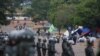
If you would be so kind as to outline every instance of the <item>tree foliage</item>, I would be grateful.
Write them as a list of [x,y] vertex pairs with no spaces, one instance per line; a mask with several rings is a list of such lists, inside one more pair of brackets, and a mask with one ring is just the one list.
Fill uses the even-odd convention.
[[28,8],[31,10],[28,10],[29,14],[33,15],[35,18],[47,19],[48,20],[56,26],[58,27],[62,27],[68,24],[75,25],[86,25],[91,27],[100,26],[99,24],[100,20],[99,17],[100,19],[100,1],[98,0],[32,0],[32,4],[31,8]]
[[1,25],[6,24],[7,21],[5,15],[6,10],[9,10],[10,1],[8,0],[0,0],[0,24],[3,24]]
[[83,25],[87,25],[91,27],[93,27],[96,26],[94,27],[99,26],[97,21],[99,21],[100,23],[99,17],[100,19],[100,9],[99,11],[100,7],[99,6],[100,4],[98,4],[97,0],[83,0],[85,1],[81,0],[82,1],[78,4],[76,8],[77,8],[77,16],[81,18],[82,19],[83,19],[82,23],[83,21]]
[[[50,19],[52,19],[51,22],[54,22],[55,19],[55,24],[57,24],[61,26],[62,25],[72,24],[73,25],[85,25],[91,27],[93,27],[100,26],[99,23],[100,25],[99,21],[100,23],[100,18],[99,20],[100,16],[100,4],[99,3],[100,1],[96,0],[83,0],[85,1],[81,0],[73,0],[75,1],[71,0],[67,0],[66,2],[61,3],[55,7],[57,8],[53,10],[53,12],[50,11]],[[59,1],[58,2],[59,4]],[[56,3],[55,4],[56,6]],[[52,11],[52,8],[51,9]]]
[[[11,22],[7,20],[6,17],[6,12],[10,13],[11,14],[13,14],[18,6],[19,6],[22,0],[0,0],[0,24],[5,25],[9,24]],[[12,16],[13,16],[14,15],[12,15]]]
[[31,8],[28,9],[27,14],[31,14],[30,15],[35,17],[36,18],[47,19],[48,9],[49,11],[49,3],[50,5],[49,1],[51,0],[32,0],[32,3]]
[[[76,13],[75,10],[77,9],[75,8],[74,4],[71,4],[71,1],[68,0],[59,0],[58,2],[57,0],[53,1],[54,4],[52,6],[49,12],[49,17],[51,22],[53,22],[57,27],[63,27],[63,26],[66,26],[67,24],[72,24],[74,22],[73,17],[75,16],[75,14]],[[52,2],[52,1],[51,1]],[[55,3],[54,3],[55,2]],[[54,20],[55,19],[55,20]]]
[[19,0],[0,0],[0,24],[2,25],[6,25],[10,23],[11,22],[7,20],[6,17],[6,12],[9,11],[7,12],[11,13],[15,12],[15,10],[19,3],[17,1]]

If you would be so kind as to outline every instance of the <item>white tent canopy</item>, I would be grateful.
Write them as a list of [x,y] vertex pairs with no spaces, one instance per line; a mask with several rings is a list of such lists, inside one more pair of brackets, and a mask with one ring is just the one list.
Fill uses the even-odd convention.
[[67,29],[65,33],[64,31],[64,34],[67,38],[69,35],[69,33]]

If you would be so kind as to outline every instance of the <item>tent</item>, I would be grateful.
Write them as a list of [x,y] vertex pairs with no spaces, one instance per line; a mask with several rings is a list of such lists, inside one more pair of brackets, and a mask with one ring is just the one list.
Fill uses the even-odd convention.
[[64,35],[68,37],[69,35],[69,33],[67,29],[65,33],[64,31]]
[[82,35],[87,35],[90,31],[90,29],[88,28],[83,28],[82,31]]
[[54,27],[53,23],[48,30],[48,32],[52,33],[58,30]]

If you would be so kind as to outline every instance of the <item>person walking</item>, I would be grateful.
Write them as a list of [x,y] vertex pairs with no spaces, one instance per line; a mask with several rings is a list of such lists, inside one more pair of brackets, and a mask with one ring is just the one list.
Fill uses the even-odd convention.
[[87,42],[87,47],[85,49],[85,55],[88,56],[95,56],[94,53],[93,49],[92,45],[93,47],[93,42],[88,39]]
[[54,40],[56,39],[53,38],[49,39],[48,48],[48,56],[55,56],[56,51],[55,46],[56,41]]
[[38,39],[37,48],[37,55],[40,56],[41,56],[41,50],[42,46],[41,39]]
[[74,52],[70,43],[68,43],[67,39],[63,39],[62,45],[62,49],[63,53],[62,51],[62,56],[75,56]]
[[46,55],[47,50],[46,39],[44,39],[42,45],[42,52],[43,56],[47,56]]

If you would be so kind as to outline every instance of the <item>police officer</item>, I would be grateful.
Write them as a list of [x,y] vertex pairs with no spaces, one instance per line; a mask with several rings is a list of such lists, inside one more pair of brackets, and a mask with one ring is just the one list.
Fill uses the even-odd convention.
[[62,56],[74,56],[74,54],[71,44],[69,43],[68,42],[66,38],[64,38],[62,44],[62,49],[63,53],[62,51]]
[[17,56],[17,52],[18,48],[17,50],[17,44],[15,40],[10,40],[5,49],[5,55],[10,56]]
[[42,45],[42,52],[43,56],[47,56],[46,55],[47,50],[46,39],[44,39]]
[[93,49],[92,45],[93,47],[93,42],[88,39],[87,42],[87,47],[85,49],[85,55],[88,56],[95,56],[94,53]]
[[48,56],[55,56],[56,51],[55,48],[55,44],[56,42],[54,38],[50,38],[52,39],[49,39],[48,50]]
[[51,34],[48,30],[47,35],[48,40],[49,39]]
[[38,28],[37,33],[39,37],[40,35],[40,28]]
[[64,38],[63,36],[62,48],[62,56],[65,56],[66,52],[64,51],[67,49],[66,42],[67,38]]
[[76,34],[72,34],[73,42],[74,40],[74,46],[76,44],[77,40]]
[[100,42],[99,40],[99,45],[97,55],[95,56],[100,56]]
[[33,39],[33,42],[32,47],[31,45],[28,49],[28,53],[30,53],[26,56],[35,56],[36,47],[35,49],[36,45],[35,44],[35,39]]
[[3,39],[0,37],[0,56],[3,56],[4,54],[4,49],[5,47]]
[[41,39],[38,39],[37,48],[37,55],[40,56],[41,56],[41,50],[42,46]]

